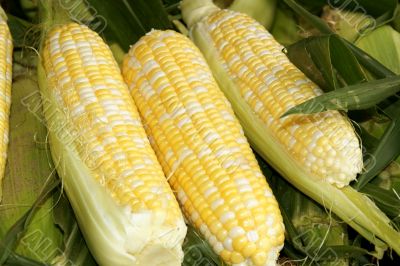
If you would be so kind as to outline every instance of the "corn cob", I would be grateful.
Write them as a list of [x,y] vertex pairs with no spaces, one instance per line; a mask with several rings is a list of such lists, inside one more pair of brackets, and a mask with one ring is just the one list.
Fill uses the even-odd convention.
[[143,129],[139,115],[110,50],[100,37],[88,27],[74,23],[54,26],[45,39],[42,51],[42,63],[38,67],[45,114],[49,130],[51,151],[56,166],[89,247],[100,265],[180,265],[184,256],[181,247],[186,231],[182,214]]
[[[224,69],[235,83],[240,95],[263,123],[273,139],[287,149],[288,153],[300,164],[307,169],[311,176],[316,179],[325,180],[340,187],[348,185],[362,169],[362,155],[358,139],[349,121],[336,111],[332,111],[311,115],[294,115],[283,118],[279,118],[287,111],[294,106],[323,93],[320,89],[289,61],[286,55],[282,52],[283,48],[263,27],[247,15],[233,11],[216,9],[212,14],[201,20],[202,27],[210,37],[210,45],[214,47],[218,54],[218,58]],[[190,4],[191,0],[184,0],[182,6]]]
[[[400,254],[400,233],[393,228],[390,220],[368,197],[346,185],[361,170],[362,164],[361,151],[356,137],[347,120],[336,112],[328,112],[310,116],[302,115],[290,116],[280,120],[281,115],[292,106],[318,95],[322,92],[298,70],[286,60],[279,46],[268,32],[248,16],[236,12],[223,10],[216,7],[211,0],[183,0],[181,6],[183,18],[189,27],[190,36],[203,53],[220,87],[230,102],[253,148],[288,181],[302,192],[330,210],[364,237],[376,246],[376,250],[384,250],[388,246]],[[315,169],[316,161],[307,166],[307,158],[323,160],[322,166]],[[304,147],[312,148],[313,154],[304,148],[292,149],[300,143],[304,140]],[[374,256],[381,258],[382,253],[377,252]],[[281,128],[288,128],[292,131],[286,131]],[[321,132],[324,125],[328,128]],[[329,166],[334,158],[333,167]],[[248,93],[246,87],[252,89]],[[336,122],[340,126],[335,129]],[[322,148],[317,144],[323,144]],[[323,170],[328,165],[328,169]]]
[[218,87],[200,51],[184,36],[173,31],[152,31],[138,41],[130,50],[123,63],[123,74],[143,120],[152,145],[188,220],[204,235],[215,251],[225,262],[235,265],[275,265],[279,252],[283,245],[284,231],[281,215],[275,199],[261,171],[230,105]]
[[11,93],[12,71],[12,53],[13,47],[11,35],[6,21],[7,20],[6,16],[4,12],[0,6],[0,61],[1,59],[0,68],[0,78],[1,76],[0,85],[0,201],[1,203],[3,190],[2,185],[3,180],[6,161],[7,153],[8,140],[9,122],[9,116],[11,101]]

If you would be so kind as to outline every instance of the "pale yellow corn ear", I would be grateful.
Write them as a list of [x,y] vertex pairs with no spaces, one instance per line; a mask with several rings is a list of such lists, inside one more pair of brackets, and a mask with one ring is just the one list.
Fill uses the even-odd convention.
[[138,108],[153,147],[173,189],[176,193],[187,219],[203,234],[214,250],[226,263],[234,265],[275,265],[284,240],[284,227],[278,205],[260,169],[238,121],[235,117],[230,105],[216,83],[209,68],[200,52],[188,38],[173,31],[155,31],[150,32],[133,45],[123,63],[123,74]]
[[100,265],[180,265],[184,256],[181,247],[186,233],[186,227],[178,204],[152,149],[131,96],[109,48],[97,34],[86,26],[73,23],[56,26],[47,34],[42,51],[42,63],[39,67],[40,82],[44,107],[50,138],[50,146],[54,161],[89,248]]
[[[233,82],[240,95],[266,128],[267,137],[271,137],[288,152],[288,154],[310,173],[310,178],[326,181],[339,187],[347,186],[362,169],[362,154],[359,141],[349,120],[337,111],[331,111],[310,115],[292,115],[284,118],[280,117],[291,108],[321,94],[322,90],[291,63],[283,51],[284,47],[280,45],[264,27],[247,15],[224,9],[214,9],[207,17],[201,12],[191,18],[187,5],[200,3],[199,10],[203,9],[212,10],[212,5],[207,8],[202,6],[205,2],[185,0],[183,4],[184,17],[191,23],[194,17],[200,22],[194,25],[190,32],[192,37],[212,65],[214,60],[219,63],[229,76],[230,82]],[[210,46],[217,56],[210,56]],[[220,81],[222,86],[226,86],[226,82]],[[220,74],[215,72],[217,79]]]
[[[190,36],[203,53],[221,89],[229,100],[253,148],[292,185],[339,217],[375,246],[376,250],[384,250],[387,245],[400,254],[400,233],[393,228],[390,219],[365,195],[346,185],[362,168],[362,156],[357,137],[347,119],[336,112],[328,112],[311,116],[298,115],[280,118],[290,107],[318,95],[321,91],[287,60],[280,46],[266,30],[248,16],[236,12],[218,9],[211,0],[183,0],[181,4],[182,15],[189,28]],[[312,168],[317,162],[307,165],[308,156],[322,162],[322,167]],[[296,144],[306,148],[295,150]],[[379,258],[381,252],[374,255]]]
[[9,116],[11,101],[11,94],[12,72],[12,57],[13,47],[12,38],[7,24],[6,17],[4,11],[0,8],[0,202],[1,202],[3,190],[2,183],[6,163],[7,151],[9,139],[8,135],[9,133]]

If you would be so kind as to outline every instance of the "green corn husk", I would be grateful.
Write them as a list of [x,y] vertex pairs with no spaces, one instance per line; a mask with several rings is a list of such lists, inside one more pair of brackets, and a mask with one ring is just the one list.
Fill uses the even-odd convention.
[[[5,177],[4,179],[3,198],[0,208],[0,239],[2,239],[15,222],[29,209],[40,193],[48,179],[54,179],[55,175],[52,165],[49,152],[46,148],[46,142],[47,134],[41,110],[39,89],[35,80],[36,73],[33,69],[19,68],[15,66],[14,71],[14,81],[12,87],[12,102],[10,120],[10,139]],[[59,255],[59,249],[62,239],[62,232],[54,223],[52,212],[55,202],[50,197],[37,211],[25,234],[20,240],[16,248],[16,252],[27,257],[44,262],[50,262],[55,256]]]
[[400,157],[399,157],[394,161],[379,174],[375,180],[373,180],[373,183],[384,189],[389,190],[394,190],[399,196],[400,194]]
[[297,24],[293,11],[284,6],[280,6],[276,9],[275,18],[273,24],[271,28],[271,33],[277,41],[281,44],[285,46],[290,45],[301,39],[299,26]]
[[399,75],[400,73],[400,33],[395,30],[389,25],[385,25],[376,29],[357,40],[355,44],[376,59],[385,66],[395,73]]
[[232,4],[234,0],[214,0],[214,4],[215,4],[221,8],[227,8]]
[[[349,244],[346,225],[344,223],[340,223],[336,218],[331,217],[314,203],[297,193],[296,205],[292,218],[292,222],[294,226],[299,234],[298,239],[300,237],[305,246],[305,249],[315,256],[317,258],[321,255],[325,255],[325,250],[318,251],[324,246],[341,246]],[[317,264],[325,266],[342,266],[349,265],[348,259],[344,258],[339,258],[333,257],[332,260],[319,260]]]
[[184,259],[182,266],[205,265],[214,266],[225,266],[226,264],[219,258],[217,254],[215,254],[208,242],[203,239],[201,235],[197,233],[194,227],[188,225],[188,229],[187,234],[185,240],[183,244],[183,249],[185,254]]
[[388,125],[388,121],[383,119],[379,119],[375,117],[372,118],[359,124],[372,136],[377,139],[381,137],[383,135],[385,130]]
[[235,0],[229,7],[229,9],[240,12],[245,13],[252,17],[265,27],[266,29],[270,29],[274,20],[275,13],[277,2],[277,0],[251,0],[253,1],[245,0]]
[[71,1],[61,0],[61,8],[65,9],[72,20],[77,21],[81,23],[89,26],[93,23],[95,19],[95,15],[97,15],[96,11],[90,4],[87,0],[77,0]]
[[[392,223],[396,224],[399,229],[400,227],[400,156],[395,160],[394,160],[366,185],[361,190],[361,192],[368,194],[385,213],[392,219]],[[366,131],[369,135],[368,143],[365,143],[366,146],[373,144],[380,143],[380,139],[384,136],[385,132],[390,124],[387,120],[377,119],[374,117],[361,124],[362,129]],[[394,138],[398,138],[395,135]]]
[[[291,215],[292,219],[292,222],[304,244],[306,250],[307,250],[318,258],[318,250],[323,246],[336,246],[347,245],[349,244],[347,232],[346,224],[340,223],[334,215],[329,215],[326,211],[322,209],[313,202],[306,198],[298,192],[288,198],[291,200],[295,200],[290,203],[297,202],[293,207]],[[317,262],[321,265],[327,266],[330,265],[340,266],[349,265],[348,260],[344,258],[334,258],[333,261],[324,260]]]
[[[365,193],[371,197],[379,207],[381,209],[391,218],[393,224],[400,228],[400,156],[392,161],[368,183],[361,188],[361,192]],[[374,152],[374,145],[380,145],[381,143],[386,141],[390,138],[394,138],[394,141],[398,141],[398,135],[393,134],[387,137],[387,130],[391,128],[391,124],[397,122],[390,121],[390,122],[383,120],[383,121],[373,118],[361,124],[363,132],[367,137],[365,145]],[[399,152],[398,150],[393,156],[397,156]],[[378,158],[380,157],[373,154],[371,155]],[[385,152],[391,152],[386,149]],[[368,147],[372,145],[372,148]]]
[[56,193],[55,197],[57,198],[57,205],[54,209],[54,222],[58,227],[62,229],[63,233],[63,244],[60,248],[63,253],[56,257],[51,263],[51,265],[56,266],[95,266],[97,265],[94,259],[90,253],[80,230],[79,229],[78,225],[71,206],[66,196]]
[[37,13],[37,3],[36,1],[28,0],[19,0],[21,8],[24,12],[24,16],[25,14],[29,19],[33,19],[36,17]]
[[207,28],[201,20],[217,9],[211,1],[189,0],[183,0],[181,5],[184,19],[190,28],[190,35],[192,39],[200,49],[208,62],[220,87],[230,102],[253,148],[274,168],[295,187],[333,213],[357,231],[369,241],[375,245],[376,251],[375,256],[380,259],[388,245],[400,255],[400,233],[393,228],[390,220],[368,197],[348,186],[340,189],[323,181],[317,181],[313,179],[304,167],[292,158],[290,154],[278,144],[265,126],[254,113],[241,96],[234,82],[218,60],[218,53],[215,48],[210,45],[212,41]]
[[[338,247],[348,246],[349,242],[346,224],[339,221],[336,216],[323,208],[297,190],[275,172],[270,169],[260,157],[257,157],[259,164],[271,187],[278,200],[279,205],[283,213],[286,230],[286,241],[292,244],[297,243],[302,245],[293,247],[302,255],[303,265],[343,266],[349,265],[349,259],[336,253],[331,247],[333,246]],[[294,260],[299,259],[297,256],[289,256]],[[294,227],[295,233],[289,229]],[[284,252],[288,249],[285,247]]]
[[359,37],[363,36],[376,26],[376,23],[373,17],[357,12],[353,12],[345,10],[336,9],[329,6],[324,6],[321,18],[328,24],[332,30],[345,39],[351,42],[356,41]]
[[109,46],[112,52],[115,59],[119,65],[121,65],[124,57],[125,56],[125,52],[122,48],[118,43],[111,43],[113,44],[109,44]]
[[400,4],[398,4],[397,7],[395,17],[393,21],[392,20],[392,24],[395,30],[400,31]]
[[[392,162],[377,176],[370,182],[386,190],[395,189],[400,196],[400,157]],[[387,120],[379,120],[374,117],[360,124],[361,127],[369,133],[372,137],[375,144],[380,139],[385,132],[385,130],[389,124]]]
[[372,198],[379,208],[385,212],[387,216],[391,219],[392,224],[398,228],[400,228],[400,156],[397,159],[393,161],[368,183],[363,186],[360,191],[366,194],[371,198]]
[[[391,26],[389,25],[384,25],[374,30],[365,36],[361,37],[355,44],[376,59],[382,64],[395,73],[399,75],[400,73],[400,33]],[[400,195],[400,157],[399,157],[388,165],[372,182],[374,184],[386,190],[394,190],[397,195]],[[380,139],[383,135],[389,124],[388,120],[384,120],[375,118],[372,118],[360,125],[370,134],[377,139]]]

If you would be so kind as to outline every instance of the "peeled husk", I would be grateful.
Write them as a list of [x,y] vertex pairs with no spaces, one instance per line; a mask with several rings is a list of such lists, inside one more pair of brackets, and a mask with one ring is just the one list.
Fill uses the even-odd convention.
[[[15,222],[24,215],[38,197],[48,180],[56,178],[49,152],[46,145],[47,133],[43,120],[39,90],[36,80],[36,72],[32,69],[15,67],[14,81],[12,85],[12,102],[10,118],[10,140],[8,150],[7,162],[3,186],[3,197],[0,207],[0,239],[2,239]],[[54,224],[52,209],[56,203],[51,196],[37,211],[32,221],[28,226],[26,232],[18,243],[15,251],[21,255],[44,262],[49,262],[61,252],[59,248],[62,240],[62,231]]]

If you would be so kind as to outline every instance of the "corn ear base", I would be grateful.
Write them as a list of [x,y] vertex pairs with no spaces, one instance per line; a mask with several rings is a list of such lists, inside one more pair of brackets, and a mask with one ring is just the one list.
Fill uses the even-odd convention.
[[218,83],[231,104],[244,129],[246,135],[253,147],[262,157],[291,183],[301,191],[322,205],[327,209],[333,212],[371,242],[375,244],[377,251],[376,256],[381,258],[382,252],[386,247],[385,242],[398,253],[400,254],[400,244],[398,240],[400,237],[400,233],[393,229],[389,220],[384,213],[380,211],[370,199],[348,186],[340,189],[323,181],[313,179],[287,152],[282,146],[275,142],[273,137],[269,134],[267,129],[247,104],[241,96],[235,84],[223,67],[217,60],[218,54],[214,47],[210,46],[212,40],[208,33],[206,25],[197,17],[195,21],[200,21],[191,28],[191,37],[202,52],[209,64]]

